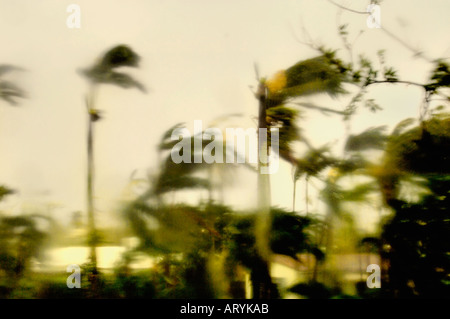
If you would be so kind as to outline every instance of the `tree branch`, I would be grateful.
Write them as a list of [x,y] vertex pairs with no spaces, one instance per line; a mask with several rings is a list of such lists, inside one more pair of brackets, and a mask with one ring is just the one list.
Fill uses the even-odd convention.
[[344,10],[355,13],[360,14],[362,14],[367,15],[371,13],[369,12],[363,11],[359,11],[351,9],[334,2],[335,1],[329,0],[327,1],[334,5]]
[[297,105],[305,108],[319,110],[319,111],[333,113],[341,115],[343,115],[347,114],[343,111],[339,111],[332,109],[315,105],[315,104],[303,102],[298,102],[300,103],[294,103]]

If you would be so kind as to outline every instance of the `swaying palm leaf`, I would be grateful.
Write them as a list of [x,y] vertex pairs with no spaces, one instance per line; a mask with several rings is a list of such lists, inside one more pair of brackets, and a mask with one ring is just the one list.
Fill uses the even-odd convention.
[[348,139],[345,146],[345,151],[362,151],[370,149],[377,149],[381,150],[384,149],[384,145],[388,137],[382,132],[386,129],[385,125],[380,127],[370,128],[361,133],[357,135],[351,135]]
[[267,109],[266,118],[269,127],[279,127],[279,136],[278,145],[271,145],[270,129],[268,132],[268,141],[269,147],[271,146],[279,150],[280,157],[287,161],[291,163],[295,163],[295,159],[293,156],[292,143],[300,138],[299,129],[295,123],[295,121],[298,117],[298,111],[294,109],[282,105],[281,105]]
[[[195,174],[204,172],[213,165],[219,165],[224,168],[229,168],[236,167],[237,163],[226,163],[226,159],[223,163],[214,163],[210,164],[205,162],[203,159],[201,163],[194,163],[197,156],[203,158],[203,152],[205,148],[211,141],[206,139],[202,139],[203,133],[190,137],[190,147],[189,162],[184,162],[176,163],[172,160],[170,152],[163,162],[162,170],[158,176],[154,185],[153,190],[153,194],[163,194],[167,192],[185,189],[209,188],[211,185],[210,181],[206,178],[195,176]],[[180,140],[171,140],[172,132],[176,129],[182,128],[184,124],[180,123],[174,126],[165,132],[158,147],[160,151],[171,150]],[[225,158],[227,152],[232,153],[239,158],[243,154],[237,154],[236,150],[230,148],[224,139],[222,153]],[[246,167],[255,170],[249,163],[241,163]],[[202,146],[197,149],[195,146],[197,142]]]
[[15,191],[5,186],[1,185],[0,186],[0,200],[2,200],[5,196],[10,195],[15,193]]
[[367,200],[367,195],[378,190],[378,188],[375,182],[369,182],[365,183],[359,184],[350,189],[346,190],[342,190],[341,195],[340,194],[341,198],[342,201],[355,202],[366,202]]
[[403,133],[406,128],[411,125],[416,121],[414,118],[409,118],[402,121],[398,124],[396,126],[393,131],[391,135],[394,136],[398,136]]
[[[5,80],[0,79],[0,99],[2,99],[8,103],[13,106],[18,105],[17,98],[26,98],[26,92],[13,83]],[[13,71],[19,71],[23,69],[12,65],[0,65],[0,77],[6,73]]]
[[170,150],[179,142],[176,140],[172,140],[171,137],[174,130],[183,128],[185,126],[184,123],[177,123],[166,131],[163,135],[158,146],[158,150],[161,151],[166,150]]
[[138,67],[139,61],[140,59],[138,55],[134,52],[128,46],[124,45],[118,45],[107,52],[103,57],[101,61],[100,66],[106,69],[110,69],[114,68],[127,66],[130,67]]
[[309,150],[305,156],[297,160],[295,174],[293,179],[297,180],[303,175],[316,176],[322,171],[328,167],[332,165],[337,163],[337,160],[329,155],[329,148],[325,146],[318,149]]
[[[295,123],[299,115],[298,111],[285,105],[292,99],[314,94],[326,93],[333,97],[346,92],[341,86],[346,80],[344,73],[328,58],[324,56],[317,57],[299,62],[287,69],[279,71],[271,78],[265,81],[265,85],[268,91],[266,104],[267,110],[267,126],[269,132],[271,127],[278,127],[280,134],[279,143],[280,156],[287,161],[294,164],[295,161],[292,149],[292,142],[299,139],[299,129]],[[300,103],[300,106],[317,109],[323,112],[328,112],[343,113],[326,108],[319,107],[309,104],[304,105]]]
[[386,165],[392,165],[397,162],[397,167],[401,170],[407,172],[412,172],[416,174],[448,173],[450,172],[448,163],[450,162],[450,118],[441,119],[433,118],[424,122],[419,126],[415,127],[400,135],[391,137],[387,146],[387,161]]
[[139,57],[132,49],[125,45],[119,45],[106,52],[101,60],[92,67],[86,70],[82,70],[82,73],[95,84],[112,84],[126,89],[135,87],[143,92],[146,92],[145,87],[139,82],[133,79],[131,76],[124,73],[115,71],[116,68],[123,67],[137,67],[140,59]]
[[23,69],[19,67],[12,65],[6,64],[2,64],[4,65],[0,65],[0,76],[1,76],[6,73],[13,71],[23,71]]
[[304,96],[311,94],[324,93],[334,96],[346,92],[341,86],[345,79],[343,74],[325,57],[321,56],[306,60],[301,61],[286,70],[280,71],[272,78],[266,81],[266,85],[269,91],[268,99],[272,101],[269,106],[276,106],[287,99]]

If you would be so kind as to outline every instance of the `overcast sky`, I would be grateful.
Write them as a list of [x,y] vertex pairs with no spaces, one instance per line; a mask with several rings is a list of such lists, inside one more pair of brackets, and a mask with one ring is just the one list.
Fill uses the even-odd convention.
[[[11,107],[3,102],[0,109],[0,182],[20,192],[1,203],[1,210],[18,213],[27,207],[51,204],[58,205],[53,213],[66,218],[75,210],[85,211],[86,201],[85,181],[86,163],[86,111],[84,100],[87,89],[87,82],[77,73],[77,69],[89,66],[106,50],[117,44],[128,44],[142,57],[140,69],[129,71],[149,89],[149,93],[145,95],[136,90],[125,90],[111,86],[101,86],[98,99],[98,108],[104,111],[104,120],[97,125],[95,150],[97,171],[96,198],[100,219],[115,211],[120,197],[133,171],[143,172],[156,166],[155,147],[162,133],[175,123],[184,122],[191,128],[194,120],[203,120],[206,124],[223,115],[239,112],[243,117],[236,123],[244,128],[254,126],[257,113],[257,103],[248,87],[256,85],[254,63],[258,65],[261,76],[268,76],[300,60],[314,56],[315,52],[298,41],[307,41],[303,27],[314,40],[333,48],[342,47],[336,31],[338,24],[349,23],[350,38],[354,39],[362,29],[362,34],[355,42],[355,55],[362,52],[373,57],[377,50],[386,49],[387,63],[397,67],[400,78],[421,82],[425,81],[430,71],[430,63],[413,57],[412,52],[379,29],[368,29],[365,16],[342,11],[325,0],[102,0],[88,1],[36,0],[0,0],[0,33],[2,41],[0,63],[15,64],[27,70],[8,77],[20,84],[30,95],[19,107]],[[450,2],[446,0],[384,0],[381,4],[381,26],[393,32],[412,47],[422,50],[431,58],[450,57],[448,14],[450,10]],[[417,116],[422,92],[414,87],[397,86],[372,88],[367,96],[375,98],[385,111],[374,114],[362,109],[352,123],[352,132],[358,132],[370,126],[394,124],[405,118]],[[341,119],[306,111],[300,125],[310,139],[318,146],[328,142],[339,147],[345,132]],[[292,188],[289,165],[282,165],[278,174],[272,177],[273,204],[291,208]],[[238,181],[228,193],[227,201],[242,207],[252,207],[255,201],[256,175],[250,175],[245,181]],[[81,29],[71,29],[66,26],[68,4],[77,3],[81,9]],[[347,100],[331,100],[325,96],[310,100],[329,107],[342,108]],[[369,1],[361,0],[336,1],[356,10],[365,11]],[[347,58],[347,52],[341,51],[342,57]],[[367,224],[374,220],[368,215]]]

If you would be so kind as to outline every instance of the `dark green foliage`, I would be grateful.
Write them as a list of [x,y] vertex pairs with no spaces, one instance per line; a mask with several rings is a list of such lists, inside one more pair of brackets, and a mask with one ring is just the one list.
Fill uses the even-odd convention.
[[330,51],[324,51],[322,56],[317,57],[301,61],[285,70],[284,74],[286,82],[284,87],[274,92],[270,92],[267,98],[267,104],[268,108],[283,104],[291,99],[318,93],[326,93],[331,96],[346,93],[342,86],[343,83],[347,81],[347,76],[348,66],[345,66],[341,60],[335,58],[335,53]]
[[339,65],[330,63],[330,58],[326,57],[318,57],[302,61],[287,69],[286,72],[287,76],[286,95],[291,96],[295,96],[321,92],[325,91],[327,93],[333,96],[345,92],[341,87],[343,80],[342,71]]
[[137,67],[140,59],[138,55],[129,47],[125,45],[118,45],[105,53],[101,61],[100,65],[105,68],[112,68],[128,66],[129,67]]
[[398,201],[390,203],[395,210],[395,216],[384,228],[382,237],[385,244],[389,245],[388,249],[384,251],[384,256],[389,262],[389,278],[385,286],[386,293],[392,296],[403,298],[417,297],[426,298],[450,298],[450,203],[450,177],[446,175],[434,175],[428,177],[428,185],[433,194],[425,196],[421,202],[415,204]]
[[304,252],[309,252],[316,247],[311,242],[306,230],[308,226],[312,223],[312,219],[296,215],[277,208],[273,208],[272,211],[273,216],[271,240],[271,248],[274,253],[285,255],[297,259],[297,254]]
[[280,157],[291,163],[295,161],[292,155],[293,154],[292,147],[292,143],[300,138],[299,129],[295,122],[298,117],[298,111],[280,104],[279,106],[274,107],[267,109],[267,123],[268,127],[275,127],[279,128],[279,138],[278,145],[271,145],[270,129],[268,132],[268,140],[269,146],[271,146],[279,151]]
[[449,173],[450,151],[450,119],[446,118],[442,119],[434,118],[427,121],[423,122],[421,126],[413,128],[400,135],[392,135],[387,146],[387,152],[389,155],[390,161],[388,165],[395,165],[402,170],[419,174],[438,173]]
[[[382,185],[382,190],[387,202],[395,212],[394,216],[384,227],[382,237],[384,246],[383,255],[389,263],[387,282],[384,285],[386,295],[404,298],[437,298],[450,297],[450,240],[449,236],[450,230],[450,200],[449,196],[450,182],[448,165],[450,144],[450,127],[448,118],[435,118],[422,122],[420,126],[405,130],[412,121],[403,121],[389,138],[386,151],[387,155],[385,166],[396,169]],[[411,203],[398,199],[398,193],[399,183],[405,174],[419,176],[425,180],[425,186],[429,189],[429,193],[421,198],[418,202]]]
[[26,270],[29,261],[31,257],[39,257],[40,249],[46,237],[46,234],[39,230],[36,224],[36,220],[34,217],[26,216],[15,216],[13,217],[0,217],[0,270],[3,270],[8,277],[13,278],[20,278]]
[[[310,239],[308,234],[307,229],[313,222],[311,218],[299,216],[293,213],[277,208],[271,208],[272,223],[270,241],[270,246],[273,253],[287,255],[297,260],[297,254],[305,252],[316,252],[317,248]],[[248,267],[252,267],[257,257],[255,244],[254,231],[255,215],[238,217],[231,227],[231,239],[230,244],[232,255],[243,264]]]
[[46,282],[42,284],[37,293],[37,298],[42,299],[84,299],[87,295],[85,289],[68,289],[66,282],[65,283],[62,279],[61,282]]
[[300,283],[295,285],[289,289],[290,291],[305,297],[309,299],[328,299],[332,297],[333,296],[333,292],[323,284],[317,282],[313,282],[311,283]]
[[428,84],[426,85],[426,89],[434,93],[435,92],[440,88],[443,87],[450,87],[450,68],[449,64],[443,61],[437,61],[436,66],[432,73],[431,78],[432,81]]
[[[144,250],[151,253],[186,253],[196,249],[208,249],[215,245],[220,245],[223,235],[220,233],[223,231],[228,219],[229,209],[223,206],[217,205],[205,205],[197,207],[186,205],[178,205],[154,207],[142,202],[136,202],[127,208],[126,214],[131,226],[135,232],[142,240],[140,249]],[[148,217],[153,218],[153,227],[148,227]]]
[[335,167],[343,174],[348,174],[357,172],[359,170],[363,169],[367,166],[368,162],[362,155],[358,153],[353,153],[355,154],[351,154],[348,158],[341,160],[338,161]]
[[148,275],[137,275],[133,274],[119,273],[116,278],[115,285],[116,291],[121,292],[121,297],[127,299],[152,299],[156,297],[156,291],[154,283],[151,280]]

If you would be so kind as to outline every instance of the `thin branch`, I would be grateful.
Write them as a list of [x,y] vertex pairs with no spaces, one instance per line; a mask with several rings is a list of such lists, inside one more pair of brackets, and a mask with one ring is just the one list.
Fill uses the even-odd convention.
[[429,62],[433,62],[434,61],[424,55],[424,53],[414,48],[407,43],[399,37],[390,31],[385,28],[386,27],[381,27],[381,30],[384,32],[393,39],[395,40],[401,44],[406,48],[413,52],[415,56],[422,58]]
[[318,106],[314,104],[310,103],[303,102],[299,102],[294,104],[305,108],[319,110],[319,111],[333,113],[341,115],[345,115],[347,114],[343,111],[339,111],[325,107]]
[[[426,57],[422,52],[414,48],[406,42],[400,37],[399,37],[384,27],[380,26],[380,29],[386,34],[401,44],[406,48],[414,53],[414,57],[415,56],[425,59],[429,62],[433,62],[430,58]],[[370,12],[357,11],[339,4],[331,0],[328,0],[328,2],[343,10],[358,14],[370,15]]]
[[334,2],[335,1],[329,0],[327,1],[334,5],[344,10],[355,13],[360,14],[368,15],[371,13],[369,12],[363,11],[359,11],[349,8],[346,7]]
[[[425,84],[421,84],[416,82],[401,80],[374,80],[376,81],[372,81],[366,85],[364,86],[366,87],[373,84],[384,84],[382,83],[401,84],[412,85],[416,86],[421,87],[426,91],[427,91],[427,85]],[[436,91],[432,93],[435,95],[437,95],[442,97],[445,99],[449,98],[445,95],[439,92]]]
[[396,84],[396,83],[400,84],[404,84],[417,86],[421,87],[425,89],[425,87],[426,85],[415,82],[410,81],[398,80],[376,80],[372,81],[364,86],[368,86],[374,84],[378,84],[387,83]]
[[256,81],[259,82],[261,78],[260,75],[259,71],[259,67],[258,67],[257,63],[254,63],[254,70],[256,78]]

